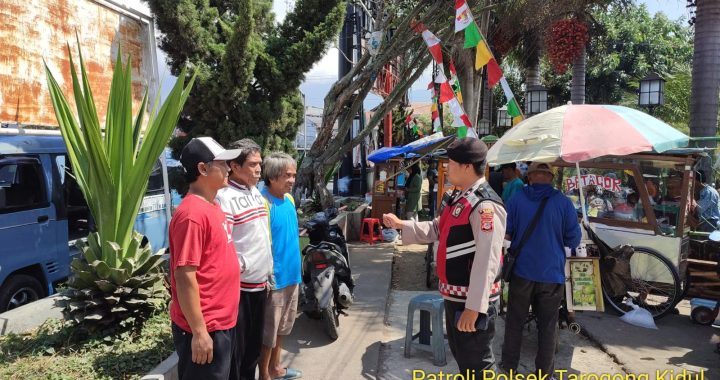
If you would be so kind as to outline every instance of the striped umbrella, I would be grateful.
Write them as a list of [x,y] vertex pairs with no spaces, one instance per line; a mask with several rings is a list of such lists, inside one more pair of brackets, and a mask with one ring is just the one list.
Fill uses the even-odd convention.
[[653,152],[660,153],[668,150],[687,146],[690,138],[669,125],[643,112],[622,106],[612,105],[563,105],[526,119],[505,133],[489,150],[487,160],[492,165],[520,161],[553,161],[559,158],[567,162],[579,162],[603,156],[612,155],[618,156],[642,152]]
[[[567,162],[575,162],[579,181],[580,171],[579,162],[610,155],[619,156],[643,152],[652,152],[661,153],[668,150],[687,146],[690,138],[662,121],[640,111],[621,106],[611,105],[575,105],[569,104],[552,109],[524,120],[504,134],[489,150],[487,156],[488,163],[493,165],[521,161],[531,161],[552,162],[559,158]],[[584,221],[588,221],[584,201],[583,190],[580,186],[580,198]]]

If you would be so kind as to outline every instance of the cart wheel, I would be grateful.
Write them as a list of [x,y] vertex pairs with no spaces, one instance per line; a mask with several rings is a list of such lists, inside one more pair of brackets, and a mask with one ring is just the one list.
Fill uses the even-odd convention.
[[613,293],[605,287],[605,274],[601,272],[603,279],[603,295],[607,304],[619,314],[622,315],[632,309],[623,302],[628,298],[641,307],[651,312],[655,321],[672,312],[675,306],[681,299],[682,289],[679,276],[673,264],[666,258],[653,249],[642,247],[634,247],[634,252],[630,260],[630,265],[632,272],[632,277],[629,282],[626,295],[616,297],[608,296]]
[[714,313],[711,309],[702,306],[698,306],[692,310],[691,315],[692,322],[702,325],[711,325],[715,319]]
[[580,324],[573,322],[574,323],[570,323],[569,327],[570,331],[577,335],[578,335],[581,333],[582,329],[580,325]]

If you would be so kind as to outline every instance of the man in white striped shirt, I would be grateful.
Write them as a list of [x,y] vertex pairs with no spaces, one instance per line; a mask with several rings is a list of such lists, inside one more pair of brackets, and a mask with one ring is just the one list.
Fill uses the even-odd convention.
[[231,169],[228,180],[228,186],[218,192],[217,199],[232,227],[232,237],[242,272],[241,293],[236,331],[237,335],[237,349],[235,353],[230,380],[254,380],[262,343],[262,339],[265,303],[267,298],[268,281],[271,281],[273,263],[267,207],[264,198],[256,187],[261,175],[261,149],[252,139],[243,139],[229,145],[234,149],[241,149],[240,155],[234,160],[228,162]]

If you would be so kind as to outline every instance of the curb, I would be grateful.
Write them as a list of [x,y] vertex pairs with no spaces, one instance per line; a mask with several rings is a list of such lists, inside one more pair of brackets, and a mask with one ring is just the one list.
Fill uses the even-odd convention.
[[141,378],[141,380],[178,380],[178,374],[177,369],[178,357],[176,352],[172,352],[174,353],[169,357],[163,361],[146,375]]

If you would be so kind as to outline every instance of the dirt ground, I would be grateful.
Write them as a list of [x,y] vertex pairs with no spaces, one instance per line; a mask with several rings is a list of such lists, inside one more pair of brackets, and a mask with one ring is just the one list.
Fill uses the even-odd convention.
[[426,286],[425,256],[428,245],[409,245],[405,246],[398,244],[395,247],[392,270],[392,289],[398,290],[425,291],[429,289]]

